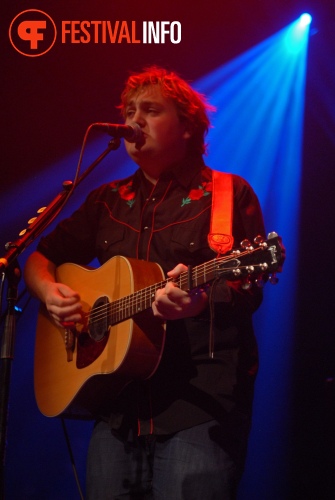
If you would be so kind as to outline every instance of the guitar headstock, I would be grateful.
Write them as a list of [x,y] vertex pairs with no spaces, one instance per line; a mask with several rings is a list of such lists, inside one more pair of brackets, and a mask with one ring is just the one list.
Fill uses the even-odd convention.
[[285,258],[285,248],[283,245],[281,237],[275,232],[270,232],[266,240],[260,236],[257,236],[252,243],[247,240],[242,241],[239,248],[234,249],[223,257],[218,259],[217,268],[217,276],[222,276],[231,281],[238,280],[242,280],[242,287],[248,289],[254,281],[260,288],[268,281],[273,284],[277,284],[278,280],[276,273],[281,272]]

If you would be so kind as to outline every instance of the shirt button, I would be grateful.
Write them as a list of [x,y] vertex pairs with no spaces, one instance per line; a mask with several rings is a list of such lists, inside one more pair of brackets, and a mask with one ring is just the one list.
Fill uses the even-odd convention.
[[144,231],[147,230],[148,230],[148,226],[145,226],[143,229]]
[[194,242],[190,242],[190,246],[194,246]]
[[155,201],[156,199],[157,198],[152,198],[152,201]]

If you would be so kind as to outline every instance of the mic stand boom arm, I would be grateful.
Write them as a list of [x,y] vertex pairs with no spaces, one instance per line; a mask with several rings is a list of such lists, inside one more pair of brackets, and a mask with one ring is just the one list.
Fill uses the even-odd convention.
[[[4,469],[7,427],[7,420],[11,367],[14,356],[15,324],[15,306],[17,299],[17,289],[21,274],[17,264],[17,257],[43,232],[59,213],[72,193],[82,180],[88,176],[93,170],[107,155],[110,151],[115,150],[119,147],[121,142],[119,138],[114,138],[109,141],[108,147],[101,154],[83,173],[79,179],[74,183],[67,181],[63,181],[63,191],[58,194],[54,199],[36,218],[15,242],[6,243],[6,253],[0,260],[0,273],[3,279],[5,275],[8,279],[8,302],[7,315],[5,321],[5,326],[1,341],[0,368],[0,457],[1,461],[0,466],[0,498],[4,498]],[[2,299],[0,295],[0,306]]]
[[58,194],[55,198],[29,226],[21,237],[14,242],[7,243],[6,246],[7,252],[0,260],[0,272],[3,273],[11,264],[46,228],[60,211],[77,186],[82,182],[105,157],[110,151],[118,148],[120,144],[120,139],[112,139],[106,149],[83,173],[74,185],[71,181],[63,181],[63,191]]

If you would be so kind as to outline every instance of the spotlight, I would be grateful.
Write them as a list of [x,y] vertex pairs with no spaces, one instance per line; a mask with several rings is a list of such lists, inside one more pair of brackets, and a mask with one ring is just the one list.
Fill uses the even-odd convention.
[[298,55],[304,48],[310,34],[310,24],[312,20],[312,16],[308,13],[303,13],[300,17],[295,20],[288,28],[286,34],[285,41],[287,50],[292,54]]
[[299,20],[299,24],[301,28],[307,27],[310,23],[311,25],[312,17],[309,13],[304,13],[300,16]]

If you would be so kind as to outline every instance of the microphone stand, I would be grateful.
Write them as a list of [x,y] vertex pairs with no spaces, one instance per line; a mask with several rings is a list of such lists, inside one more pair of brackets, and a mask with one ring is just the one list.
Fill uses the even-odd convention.
[[[7,243],[5,247],[7,251],[4,256],[0,259],[0,271],[2,278],[6,277],[8,282],[7,293],[7,299],[8,305],[6,313],[4,330],[1,341],[0,374],[0,457],[1,461],[0,466],[0,499],[4,499],[4,476],[8,411],[9,392],[10,386],[11,368],[14,355],[15,329],[15,307],[18,295],[18,286],[21,276],[21,272],[17,262],[17,258],[47,227],[58,214],[75,189],[93,170],[107,155],[110,151],[118,149],[121,142],[119,138],[112,138],[109,142],[107,147],[101,154],[83,173],[74,185],[71,181],[63,181],[63,189],[45,209],[38,216],[29,226],[21,237],[14,242]],[[0,297],[0,305],[2,298]]]

